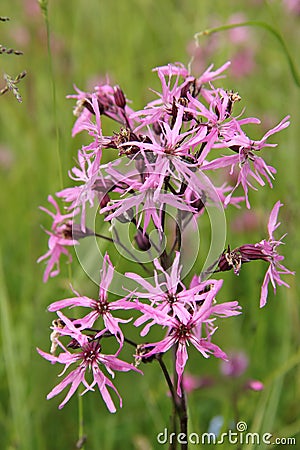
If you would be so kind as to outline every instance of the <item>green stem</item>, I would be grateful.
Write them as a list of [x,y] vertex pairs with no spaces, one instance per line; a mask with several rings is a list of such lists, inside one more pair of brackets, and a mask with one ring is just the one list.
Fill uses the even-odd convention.
[[186,441],[181,444],[181,450],[187,450],[188,448],[188,417],[187,410],[186,397],[183,385],[183,383],[181,380],[181,395],[179,412],[180,426],[180,431],[185,437],[184,441]]
[[287,46],[283,38],[279,32],[273,27],[266,22],[256,21],[246,21],[240,23],[224,25],[219,27],[212,28],[196,33],[194,36],[197,44],[199,44],[199,38],[203,36],[208,36],[212,34],[216,33],[220,31],[226,31],[234,28],[243,27],[257,27],[262,28],[266,30],[274,36],[281,47],[285,56],[293,78],[296,85],[300,88],[300,77],[292,58],[290,54]]
[[95,232],[94,235],[95,236],[112,243],[116,242],[111,238],[106,236]]
[[81,448],[79,449],[84,450],[84,442],[86,441],[86,437],[84,434],[84,424],[83,405],[83,400],[82,396],[78,391],[78,441],[76,445],[76,448]]

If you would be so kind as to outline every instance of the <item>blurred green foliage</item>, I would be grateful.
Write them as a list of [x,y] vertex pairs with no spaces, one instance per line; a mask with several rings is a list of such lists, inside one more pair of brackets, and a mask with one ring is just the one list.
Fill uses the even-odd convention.
[[[0,284],[1,343],[0,386],[0,431],[1,449],[44,450],[75,449],[78,433],[78,402],[75,396],[62,411],[57,411],[58,399],[47,402],[45,396],[57,382],[58,369],[38,356],[35,346],[48,350],[49,344],[49,327],[53,317],[45,311],[48,303],[70,295],[69,281],[84,294],[96,295],[97,287],[74,266],[73,273],[62,265],[62,274],[44,285],[42,281],[43,266],[36,266],[36,259],[46,251],[46,236],[39,224],[47,228],[49,221],[37,206],[46,204],[47,195],[62,188],[59,174],[61,166],[63,186],[68,185],[68,170],[73,166],[77,150],[86,140],[85,135],[71,139],[73,102],[65,97],[73,91],[73,83],[85,91],[107,75],[124,89],[134,108],[139,109],[154,96],[147,87],[159,88],[158,82],[151,70],[155,66],[177,61],[189,64],[194,33],[210,27],[227,23],[233,15],[243,11],[245,20],[264,20],[281,32],[296,63],[300,67],[298,44],[300,37],[300,17],[291,14],[280,0],[268,3],[255,0],[247,2],[211,0],[145,0],[109,1],[99,0],[49,1],[51,61],[48,54],[45,22],[37,0],[2,0],[0,14],[12,18],[9,22],[0,22],[0,44],[24,51],[23,56],[1,54],[1,72],[15,77],[26,68],[28,75],[18,85],[23,101],[20,105],[10,91],[0,98],[0,161],[1,183],[0,197],[1,215],[0,229],[1,251]],[[244,311],[242,316],[221,322],[216,338],[225,351],[243,350],[251,361],[246,376],[265,382],[265,390],[260,393],[246,392],[233,402],[239,382],[221,379],[218,360],[190,356],[188,368],[192,374],[215,377],[215,386],[194,392],[189,398],[190,430],[199,433],[206,431],[213,416],[223,415],[225,430],[233,419],[245,420],[253,431],[269,432],[281,436],[296,436],[300,429],[299,317],[297,278],[289,279],[291,289],[279,288],[276,298],[271,292],[266,308],[258,308],[260,285],[264,271],[264,264],[244,267],[238,279],[231,272],[224,275],[223,300],[239,299]],[[236,77],[232,70],[217,84],[239,92],[247,115],[262,118],[257,138],[286,115],[291,113],[291,127],[275,137],[278,148],[265,151],[264,158],[278,169],[273,191],[268,186],[251,195],[251,203],[257,211],[258,225],[251,233],[236,224],[241,211],[228,212],[228,242],[234,246],[263,239],[269,211],[278,198],[286,205],[281,211],[282,232],[288,231],[284,252],[288,268],[299,270],[299,110],[300,91],[294,83],[283,53],[272,36],[260,29],[249,29],[249,48],[253,49],[255,66],[246,76]],[[157,364],[144,366],[144,376],[120,374],[116,382],[125,406],[113,416],[109,414],[98,393],[82,397],[86,450],[142,449],[157,448],[156,435],[169,425],[170,401]],[[218,66],[234,56],[237,49],[228,32],[218,34],[218,45],[201,63],[204,70],[210,62]],[[209,45],[210,38],[203,37],[200,44],[204,48]],[[112,132],[111,123],[104,121],[108,133]]]

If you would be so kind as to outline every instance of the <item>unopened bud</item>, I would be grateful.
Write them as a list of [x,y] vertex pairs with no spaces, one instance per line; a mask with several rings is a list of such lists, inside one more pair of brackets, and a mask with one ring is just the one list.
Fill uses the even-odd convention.
[[139,230],[138,231],[134,238],[139,249],[143,251],[146,251],[150,249],[151,248],[151,244],[148,235],[144,234]]
[[124,94],[120,87],[117,84],[114,88],[114,99],[117,106],[123,109],[125,108],[126,104],[126,99]]
[[110,198],[108,194],[106,193],[98,193],[98,195],[99,205],[101,209],[107,206],[107,205],[110,201]]

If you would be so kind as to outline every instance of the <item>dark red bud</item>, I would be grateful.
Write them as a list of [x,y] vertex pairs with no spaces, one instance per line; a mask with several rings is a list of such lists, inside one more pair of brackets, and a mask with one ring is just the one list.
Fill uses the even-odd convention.
[[148,235],[144,234],[139,230],[138,231],[134,238],[136,242],[139,249],[143,251],[146,251],[150,249],[151,247],[151,243],[150,243]]
[[224,252],[220,257],[218,265],[220,271],[228,271],[232,269],[233,267],[233,266],[229,264],[226,258]]
[[114,87],[114,99],[117,106],[123,109],[125,108],[126,104],[126,99],[124,94],[120,87],[117,85],[115,86]]
[[104,193],[98,193],[98,195],[99,205],[101,209],[107,206],[107,205],[110,201],[110,198],[108,194],[106,193],[102,194]]

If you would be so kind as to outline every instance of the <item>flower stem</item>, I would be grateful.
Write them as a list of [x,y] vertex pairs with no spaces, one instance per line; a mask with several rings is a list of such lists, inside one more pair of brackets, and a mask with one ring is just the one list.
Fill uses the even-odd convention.
[[115,241],[111,238],[106,236],[95,232],[94,234],[95,236],[100,238],[104,240],[106,240],[113,243]]
[[180,423],[180,431],[185,437],[181,445],[181,450],[187,450],[188,448],[188,418],[187,409],[186,398],[184,389],[182,380],[181,382],[181,389],[182,395],[180,401],[179,415]]
[[173,402],[177,411],[177,395],[176,393],[171,379],[167,368],[165,364],[162,359],[162,356],[159,354],[155,356],[162,370],[167,383],[170,391]]
[[86,441],[86,437],[84,433],[84,424],[83,405],[83,400],[82,396],[78,391],[78,440],[76,444],[76,448],[80,448],[80,449],[84,450],[84,442]]

